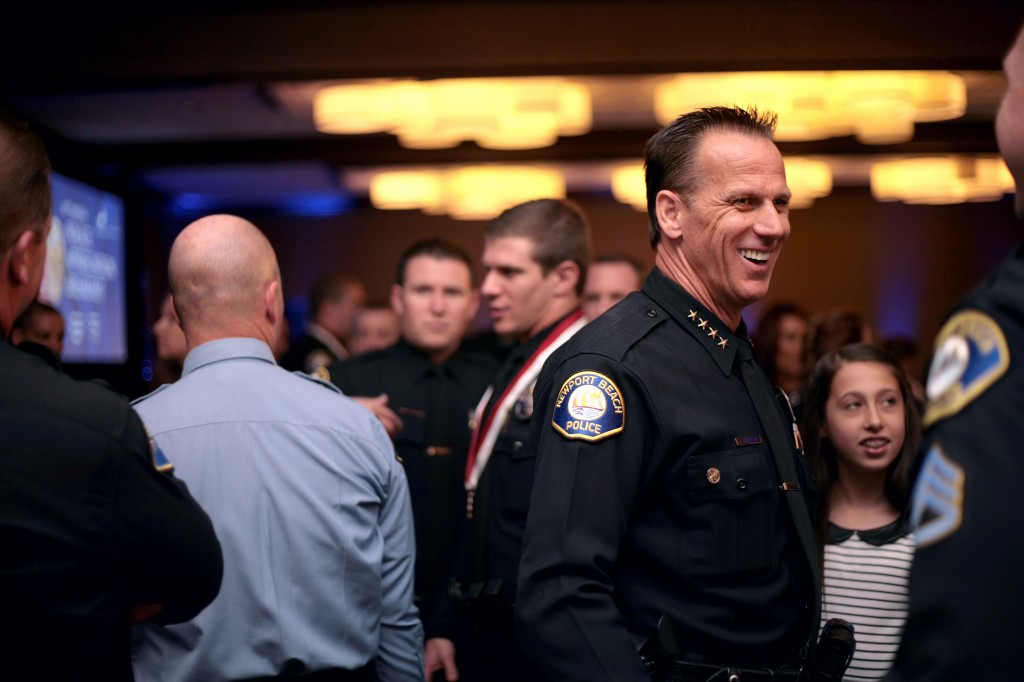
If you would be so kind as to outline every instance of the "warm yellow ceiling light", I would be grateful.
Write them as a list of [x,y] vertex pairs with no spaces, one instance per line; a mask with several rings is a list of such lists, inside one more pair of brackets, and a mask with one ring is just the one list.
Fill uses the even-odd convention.
[[316,93],[313,105],[315,125],[323,132],[345,134],[394,133],[404,147],[427,149],[452,147],[469,139],[483,147],[495,149],[529,149],[550,146],[561,136],[585,134],[593,124],[590,90],[584,85],[556,77],[520,78],[442,79],[423,82],[412,81],[348,84],[325,87]]
[[441,200],[441,184],[438,175],[434,172],[418,170],[392,171],[379,173],[372,178],[369,191],[371,203],[377,208],[392,210],[422,209],[428,212],[440,206]]
[[[806,208],[812,205],[815,199],[826,196],[832,192],[832,173],[828,162],[802,157],[784,157],[788,185],[792,194],[790,207],[795,209]],[[631,206],[640,211],[647,211],[646,185],[643,164],[638,162],[618,166],[612,170],[611,181],[611,190],[615,199]]]
[[962,116],[966,107],[966,85],[962,76],[942,71],[811,71],[805,72],[747,72],[682,74],[657,86],[655,96],[655,114],[661,124],[666,125],[683,113],[700,107],[722,105],[755,106],[775,112],[780,116],[775,138],[780,141],[803,141],[850,135],[867,144],[891,144],[912,140],[915,122],[946,120]]
[[972,157],[968,156],[930,156],[875,163],[871,165],[870,182],[872,195],[879,201],[900,201],[911,204],[944,204],[998,200],[1005,194],[1014,191],[1014,182],[1004,162],[997,156]]
[[565,180],[562,174],[554,169],[531,166],[488,165],[484,166],[468,166],[442,170],[426,169],[411,171],[385,171],[375,174],[370,182],[370,197],[372,205],[381,209],[418,209],[431,214],[447,214],[459,220],[489,220],[508,208],[529,200],[543,198],[564,198],[566,194]]
[[832,188],[832,173],[829,164],[825,161],[801,157],[784,157],[787,184],[791,192],[790,208],[797,209],[810,207],[815,199],[830,195]]
[[645,175],[643,163],[634,163],[620,166],[613,169],[611,179],[611,188],[613,196],[618,201],[632,206],[639,211],[647,211],[647,205]]

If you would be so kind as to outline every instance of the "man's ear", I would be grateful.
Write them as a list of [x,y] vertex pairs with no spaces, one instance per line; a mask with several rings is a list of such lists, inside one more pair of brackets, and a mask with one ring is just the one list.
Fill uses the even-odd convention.
[[405,312],[404,302],[402,300],[403,287],[396,283],[392,285],[390,293],[390,304],[393,310],[398,317],[404,316]]
[[682,226],[685,208],[683,199],[672,190],[660,190],[656,197],[656,213],[663,236],[670,239],[679,239],[682,235]]
[[264,314],[268,322],[272,325],[276,325],[279,321],[279,317],[283,312],[279,311],[278,302],[281,296],[280,291],[281,286],[279,280],[273,280],[265,287],[263,304],[264,306]]
[[556,295],[566,295],[575,294],[577,286],[581,276],[581,270],[578,264],[573,261],[567,260],[561,262],[553,268],[549,274],[554,276],[556,281],[555,291]]
[[18,236],[9,252],[8,271],[3,275],[8,278],[11,285],[15,286],[26,285],[29,281],[32,262],[33,248],[38,246],[38,235],[27,229]]

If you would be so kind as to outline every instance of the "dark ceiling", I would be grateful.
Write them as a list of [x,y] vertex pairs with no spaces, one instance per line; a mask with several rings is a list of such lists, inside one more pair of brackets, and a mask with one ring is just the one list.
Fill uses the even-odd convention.
[[[345,191],[338,177],[347,169],[389,164],[437,164],[492,161],[592,162],[637,156],[656,126],[647,100],[637,96],[654,76],[689,71],[804,69],[949,69],[978,73],[980,103],[958,121],[918,125],[914,141],[885,148],[885,153],[994,152],[992,117],[1003,83],[996,72],[1024,17],[1021,1],[874,0],[638,2],[182,2],[115,11],[95,3],[57,11],[48,2],[4,11],[0,35],[0,104],[26,116],[45,136],[58,166],[119,189],[146,186],[172,195],[180,192],[233,193],[235,201],[259,201],[283,192]],[[317,83],[342,79],[393,77],[416,78],[554,74],[590,79],[606,89],[594,96],[608,105],[608,113],[595,112],[595,130],[539,150],[493,152],[468,143],[446,150],[407,150],[389,135],[329,136],[314,131],[308,100]],[[786,145],[783,151],[850,156],[876,152],[850,138]]]

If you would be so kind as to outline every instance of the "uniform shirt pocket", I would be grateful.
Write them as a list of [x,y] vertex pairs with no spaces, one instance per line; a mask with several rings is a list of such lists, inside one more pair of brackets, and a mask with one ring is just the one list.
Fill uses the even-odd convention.
[[710,584],[722,584],[771,573],[777,566],[779,510],[777,503],[777,484],[769,454],[763,447],[736,449],[687,457],[685,464],[685,488],[680,499],[683,529],[680,556],[682,573],[699,582]]
[[526,439],[527,433],[511,433],[505,432],[500,435],[496,442],[488,467],[497,468],[496,486],[500,491],[497,497],[501,502],[500,513],[504,516],[525,519],[528,510],[537,460],[537,453]]

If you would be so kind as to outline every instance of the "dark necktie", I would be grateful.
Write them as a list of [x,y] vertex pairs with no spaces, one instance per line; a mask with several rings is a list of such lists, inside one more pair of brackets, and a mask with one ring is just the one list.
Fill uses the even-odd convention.
[[798,476],[788,443],[789,438],[797,438],[796,425],[789,434],[779,416],[776,402],[779,398],[762,370],[755,362],[750,344],[746,340],[738,339],[737,353],[740,373],[767,436],[769,447],[781,480],[780,489],[788,504],[798,537],[806,555],[814,585],[810,645],[813,649],[816,644],[821,615],[820,590],[820,569],[817,550],[809,511],[803,493],[800,489]]

